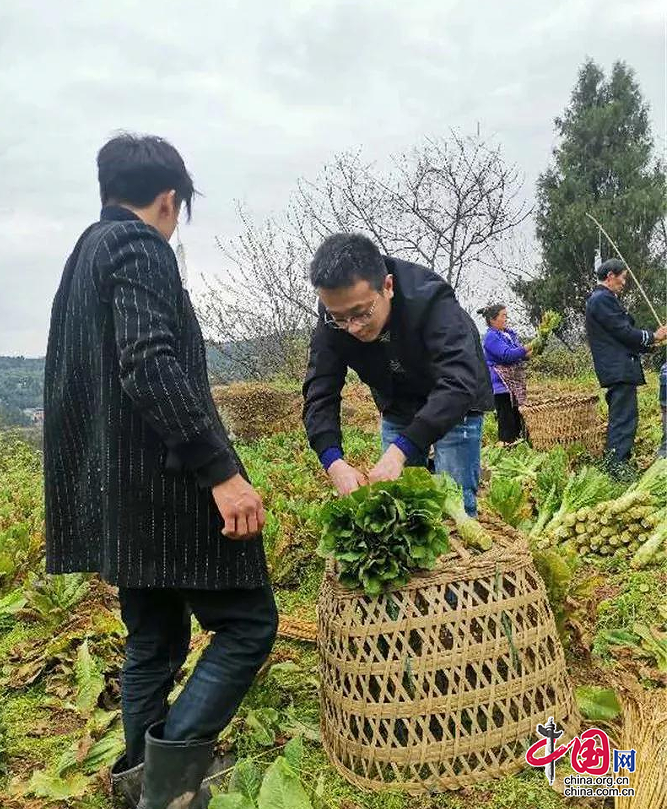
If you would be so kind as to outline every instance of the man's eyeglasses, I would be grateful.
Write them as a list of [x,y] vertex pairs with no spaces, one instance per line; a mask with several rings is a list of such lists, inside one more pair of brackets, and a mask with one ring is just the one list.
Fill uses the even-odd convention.
[[378,301],[383,296],[379,292],[373,303],[366,312],[346,318],[334,318],[326,309],[324,313],[324,324],[332,328],[346,330],[352,325],[365,325],[369,323],[372,318]]

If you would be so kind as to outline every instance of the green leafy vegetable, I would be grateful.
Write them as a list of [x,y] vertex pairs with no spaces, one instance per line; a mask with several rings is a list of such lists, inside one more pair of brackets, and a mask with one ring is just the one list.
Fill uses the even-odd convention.
[[304,750],[303,739],[300,737],[295,737],[288,742],[285,746],[283,754],[286,760],[295,772],[300,771],[303,762]]
[[581,508],[593,506],[610,498],[615,494],[616,485],[606,474],[593,467],[583,467],[580,471],[571,475],[564,489],[560,507],[545,527],[545,531],[553,533],[564,524],[567,518],[575,515]]
[[262,783],[259,795],[259,809],[312,809],[312,805],[297,775],[284,757],[279,756],[268,769]]
[[648,656],[655,658],[657,667],[660,672],[667,672],[667,633],[661,632],[655,627],[649,627],[636,622],[633,626],[633,631],[641,640],[641,646]]
[[667,516],[663,516],[661,520],[653,532],[649,537],[639,548],[634,555],[631,561],[631,567],[635,569],[640,569],[648,565],[654,558],[661,547],[667,547]]
[[532,349],[533,357],[541,354],[546,346],[548,339],[553,332],[558,329],[562,321],[561,315],[552,310],[546,310],[543,315],[537,330],[537,336],[527,345]]
[[493,541],[490,535],[476,519],[469,517],[465,510],[461,488],[445,473],[441,473],[434,478],[439,489],[443,496],[442,509],[455,523],[457,531],[466,546],[475,548],[482,551],[488,550],[492,547]]
[[624,646],[632,649],[637,656],[643,657],[655,660],[656,666],[660,672],[667,672],[667,633],[659,631],[656,627],[649,627],[636,621],[632,627],[632,631],[618,629],[605,631],[600,633],[603,639],[608,643],[619,646]]
[[44,798],[51,802],[83,797],[90,790],[90,780],[80,773],[74,773],[62,779],[57,774],[44,771],[35,771],[32,776],[28,786],[28,794],[32,794],[39,798]]
[[527,443],[523,442],[510,449],[494,447],[486,449],[483,455],[484,465],[496,476],[518,480],[523,483],[532,482],[537,480],[540,468],[546,458],[545,454],[535,451]]
[[517,527],[523,518],[527,502],[527,497],[520,480],[497,475],[493,475],[486,498],[488,505],[506,521],[510,526]]
[[208,809],[256,809],[256,803],[244,795],[237,792],[231,792],[229,793],[219,793],[214,795],[208,804]]
[[565,602],[572,582],[573,570],[571,566],[565,558],[554,550],[534,550],[533,555],[534,563],[545,584],[548,597],[561,638],[565,637],[565,624],[567,617],[567,611],[565,607]]
[[252,802],[256,801],[260,789],[262,777],[260,772],[255,763],[248,759],[241,759],[234,767],[231,778],[229,788],[229,793],[238,793],[246,797]]
[[398,481],[377,483],[360,489],[347,497],[332,501],[323,508],[321,516],[322,533],[318,551],[319,555],[332,557],[340,564],[340,580],[343,586],[350,588],[362,587],[368,595],[377,595],[390,586],[397,587],[405,584],[415,569],[433,569],[438,557],[449,550],[448,531],[442,519],[445,494],[434,482],[427,470],[420,468],[407,468]]
[[88,714],[92,712],[96,705],[99,697],[104,689],[105,681],[96,661],[90,655],[87,638],[79,647],[74,667],[77,687],[76,706],[81,713]]
[[593,721],[606,721],[611,720],[619,716],[621,709],[614,690],[593,686],[583,686],[576,689],[575,693],[577,702],[582,715],[588,720]]
[[569,459],[566,451],[563,447],[558,446],[543,454],[536,477],[536,483],[534,495],[539,508],[554,492],[559,503],[568,478],[569,470]]

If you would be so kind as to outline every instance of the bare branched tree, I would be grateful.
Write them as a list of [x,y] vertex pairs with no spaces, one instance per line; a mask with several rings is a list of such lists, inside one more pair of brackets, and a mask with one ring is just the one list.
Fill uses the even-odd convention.
[[258,227],[239,206],[238,215],[244,231],[227,245],[218,239],[218,245],[229,264],[222,275],[211,280],[204,279],[206,290],[200,301],[199,313],[211,342],[223,356],[232,378],[265,378],[281,372],[296,379],[303,375],[307,342],[315,317],[315,295],[308,281],[306,270],[308,259],[301,244],[284,236],[270,220]]
[[490,268],[497,264],[499,246],[530,214],[521,198],[522,183],[516,167],[506,163],[499,147],[491,147],[478,138],[464,137],[452,131],[448,138],[427,139],[422,145],[392,158],[388,172],[364,161],[361,152],[340,154],[327,164],[315,181],[300,180],[285,214],[257,228],[242,210],[238,210],[243,233],[229,245],[219,244],[228,263],[223,275],[208,287],[201,313],[209,331],[243,376],[263,376],[282,370],[290,374],[302,371],[307,340],[314,318],[315,302],[306,271],[313,253],[325,237],[336,232],[365,232],[384,253],[422,264],[441,274],[455,288],[463,293],[474,272],[488,280]]
[[532,213],[521,199],[522,183],[517,169],[504,161],[499,147],[491,148],[478,138],[463,137],[453,131],[448,139],[427,139],[422,145],[394,158],[389,173],[384,176],[375,166],[364,163],[360,153],[345,153],[336,157],[314,182],[300,181],[287,215],[289,233],[312,251],[312,237],[320,239],[333,232],[344,231],[366,232],[384,252],[420,263],[438,272],[456,289],[472,269],[490,259],[495,246]]

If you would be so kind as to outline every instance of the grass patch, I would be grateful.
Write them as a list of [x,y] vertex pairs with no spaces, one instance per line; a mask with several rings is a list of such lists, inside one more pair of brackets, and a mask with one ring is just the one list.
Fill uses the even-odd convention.
[[633,572],[626,570],[610,577],[608,585],[620,587],[620,591],[612,597],[603,600],[598,604],[593,651],[606,661],[610,661],[609,644],[601,635],[603,631],[617,629],[631,631],[635,621],[649,626],[655,623],[658,612],[657,607],[667,605],[667,572],[663,570],[650,569],[645,571]]

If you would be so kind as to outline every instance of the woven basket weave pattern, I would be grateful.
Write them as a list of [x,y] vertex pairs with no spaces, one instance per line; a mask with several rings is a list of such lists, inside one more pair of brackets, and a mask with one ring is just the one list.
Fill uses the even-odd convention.
[[398,790],[414,794],[457,788],[525,767],[524,750],[535,738],[535,725],[552,717],[571,734],[577,731],[579,719],[566,672],[564,656],[544,588],[524,539],[492,518],[482,518],[489,529],[500,536],[490,552],[472,557],[452,535],[454,549],[434,572],[416,575],[405,587],[376,599],[341,588],[330,566],[324,579],[318,607],[323,743],[336,769],[357,787],[379,790]]
[[533,447],[538,450],[547,450],[559,445],[568,445],[581,442],[592,454],[600,454],[605,442],[606,425],[598,413],[598,394],[580,394],[540,399],[539,397],[531,400],[520,408]]

